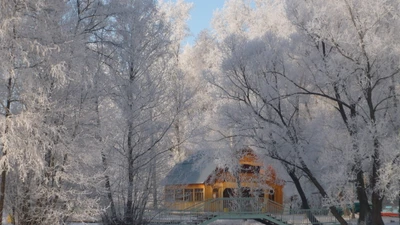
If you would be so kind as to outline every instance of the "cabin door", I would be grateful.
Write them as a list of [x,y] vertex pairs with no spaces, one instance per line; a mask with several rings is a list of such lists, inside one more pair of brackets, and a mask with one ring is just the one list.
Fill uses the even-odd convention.
[[253,198],[250,188],[246,187],[242,187],[241,192],[240,209],[242,211],[250,212],[253,211],[252,204]]
[[225,188],[223,192],[223,198],[229,198],[234,197],[234,189],[230,188]]
[[223,192],[223,196],[224,200],[223,201],[223,205],[224,211],[232,211],[233,204],[232,200],[228,199],[231,198],[233,198],[235,196],[234,191],[234,189],[230,188],[225,188]]
[[[216,201],[216,202],[211,203],[211,211],[215,212],[222,211],[223,205],[220,201]],[[219,190],[218,188],[214,188],[212,191],[212,195],[213,199],[218,199],[220,197],[219,194]]]
[[213,195],[212,193],[213,199],[219,198],[219,189],[218,188],[214,188],[213,191]]

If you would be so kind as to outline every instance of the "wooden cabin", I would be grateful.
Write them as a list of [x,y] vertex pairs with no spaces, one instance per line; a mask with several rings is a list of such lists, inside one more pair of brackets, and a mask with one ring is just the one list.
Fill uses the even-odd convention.
[[[217,166],[217,164],[211,160],[204,160],[201,154],[195,154],[184,161],[175,165],[175,166],[168,174],[163,182],[165,189],[165,203],[168,208],[176,210],[184,210],[214,199],[224,199],[225,203],[231,199],[244,199],[257,198],[257,201],[264,202],[275,202],[281,206],[283,203],[283,192],[284,182],[278,178],[274,169],[270,166],[264,166],[253,151],[250,149],[245,149],[237,152],[238,165],[231,165],[230,168],[226,167]],[[224,210],[229,210],[224,204]]]

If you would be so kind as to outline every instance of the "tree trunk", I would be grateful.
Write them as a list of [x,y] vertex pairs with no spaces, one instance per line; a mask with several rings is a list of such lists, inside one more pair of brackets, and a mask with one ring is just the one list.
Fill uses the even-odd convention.
[[[151,175],[152,180],[151,184],[153,193],[152,192],[153,198],[153,205],[154,209],[157,209],[158,207],[158,203],[157,184],[157,158],[156,149],[154,145],[151,151],[152,152],[151,167],[151,172],[150,177]],[[150,142],[153,146],[154,140],[154,135],[152,132]],[[153,112],[151,109],[150,114],[150,118],[153,123]]]
[[371,225],[384,225],[381,214],[382,208],[382,203],[383,199],[379,194],[374,191],[372,194],[372,205],[373,205],[371,213]]
[[[323,197],[328,197],[328,194],[327,194],[322,186],[307,167],[304,167],[303,170],[306,173],[310,180],[318,190],[322,196]],[[348,225],[348,224],[343,218],[338,211],[335,206],[330,206],[329,208],[333,216],[338,220],[341,225]]]
[[127,197],[125,211],[125,216],[124,220],[126,224],[133,224],[133,218],[134,220],[133,211],[133,195],[134,179],[134,175],[133,160],[134,162],[133,155],[133,145],[132,141],[133,129],[133,125],[129,122],[127,143],[128,153],[127,157],[128,165],[128,180]]
[[[105,186],[107,194],[107,197],[110,203],[111,219],[110,217],[111,222],[113,222],[117,221],[117,218],[116,211],[112,195],[112,192],[110,183],[110,179],[108,175],[106,174],[104,175],[105,179]],[[103,172],[106,173],[107,169],[107,161],[105,155],[103,151],[101,154],[102,156]]]
[[175,158],[176,162],[181,162],[183,159],[183,153],[181,147],[181,135],[180,126],[180,122],[179,118],[177,118],[174,125],[174,129],[176,142],[176,147],[174,149]]
[[371,223],[373,225],[384,225],[381,214],[382,208],[383,195],[382,197],[379,192],[375,191],[376,183],[379,178],[379,176],[378,172],[380,168],[380,161],[379,163],[380,157],[379,150],[380,146],[379,142],[377,138],[375,138],[374,143],[374,147],[373,164],[373,168],[371,182],[372,188],[373,190],[371,199],[372,201]]
[[[0,194],[0,217],[1,215],[0,221],[0,225],[2,225],[2,218],[4,210],[4,206],[6,187],[6,181],[7,169],[5,164],[3,164],[2,167],[1,179]],[[7,90],[8,90],[6,106],[5,111],[6,109],[5,119],[6,117],[6,125],[5,129],[4,134],[7,134],[9,129],[8,124],[8,119],[11,115],[11,110],[12,84],[12,80],[11,76],[8,80]],[[2,145],[2,157],[5,157],[7,153],[6,146]]]
[[[3,170],[1,174],[1,179],[0,196],[0,215],[3,215],[4,207],[5,196],[6,178],[6,171],[4,167]],[[0,225],[2,225],[2,219],[0,219]],[[3,156],[4,158],[4,155]]]
[[357,182],[356,187],[357,197],[359,201],[360,205],[360,209],[359,214],[358,224],[366,224],[370,217],[370,207],[368,202],[368,198],[366,193],[365,190],[364,178],[363,171],[358,171],[357,174]]
[[[106,172],[108,167],[107,163],[107,159],[103,149],[102,148],[101,154],[103,169],[105,181],[105,186],[107,194],[107,197],[110,203],[111,218],[110,219],[113,224],[117,220],[117,216],[115,206],[113,199],[110,181],[110,179]],[[102,140],[103,142],[103,139],[101,135],[101,126],[100,115],[99,104],[99,100],[97,97],[95,101],[96,106],[95,111],[96,109],[97,121],[97,130],[96,139],[103,145]],[[97,88],[97,81],[95,84]]]
[[154,161],[152,167],[152,175],[151,173],[152,181],[152,188],[153,194],[152,192],[153,198],[153,205],[154,209],[157,209],[158,207],[158,203],[157,186],[157,177],[156,162],[156,158],[154,158],[153,161]]
[[[306,210],[310,209],[310,207],[304,191],[301,185],[300,180],[295,173],[295,170],[293,169],[291,170],[285,166],[288,171],[289,175],[293,181],[298,192],[300,196],[302,203],[301,209],[306,209]],[[323,225],[318,220],[312,213],[313,212],[308,212],[307,215],[308,218],[311,223],[315,225]]]
[[22,203],[20,207],[18,219],[19,219],[18,224],[23,225],[30,225],[30,221],[31,223],[33,218],[34,223],[36,222],[32,216],[32,207],[30,199],[31,199],[31,194],[30,190],[31,182],[32,182],[30,177],[31,177],[30,173],[28,173],[27,179],[20,184],[21,186],[22,196],[22,198],[20,194],[18,197],[21,197]]
[[[357,197],[359,201],[360,205],[360,209],[358,221],[358,224],[367,223],[370,217],[370,209],[366,192],[364,178],[364,174],[361,168],[361,162],[359,162],[359,159],[355,158],[356,166],[356,189]],[[356,135],[358,131],[355,124],[350,123],[346,114],[343,104],[339,101],[337,101],[338,106],[342,119],[346,126],[350,136],[353,138],[353,144],[352,149],[358,153],[359,147],[355,139]],[[356,104],[350,104],[350,118],[355,119],[357,115],[356,108]],[[334,88],[335,92],[335,96],[338,100],[342,100],[338,90],[338,88],[335,84]]]

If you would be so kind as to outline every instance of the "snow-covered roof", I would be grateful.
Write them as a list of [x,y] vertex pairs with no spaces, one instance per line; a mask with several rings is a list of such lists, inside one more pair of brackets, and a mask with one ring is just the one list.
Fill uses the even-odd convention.
[[198,184],[205,183],[209,176],[214,172],[217,167],[213,160],[205,160],[202,154],[194,154],[187,159],[180,163],[176,164],[173,168],[162,181],[162,185],[177,185]]

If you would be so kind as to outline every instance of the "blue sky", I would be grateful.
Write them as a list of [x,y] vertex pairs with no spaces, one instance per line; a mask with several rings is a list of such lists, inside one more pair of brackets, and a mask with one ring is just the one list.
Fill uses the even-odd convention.
[[213,13],[216,9],[220,9],[223,7],[224,1],[225,0],[184,0],[187,2],[193,2],[193,7],[191,11],[191,17],[189,21],[188,20],[188,25],[191,31],[192,34],[193,35],[186,39],[189,44],[193,44],[195,38],[200,31],[206,28],[211,28],[210,24]]

